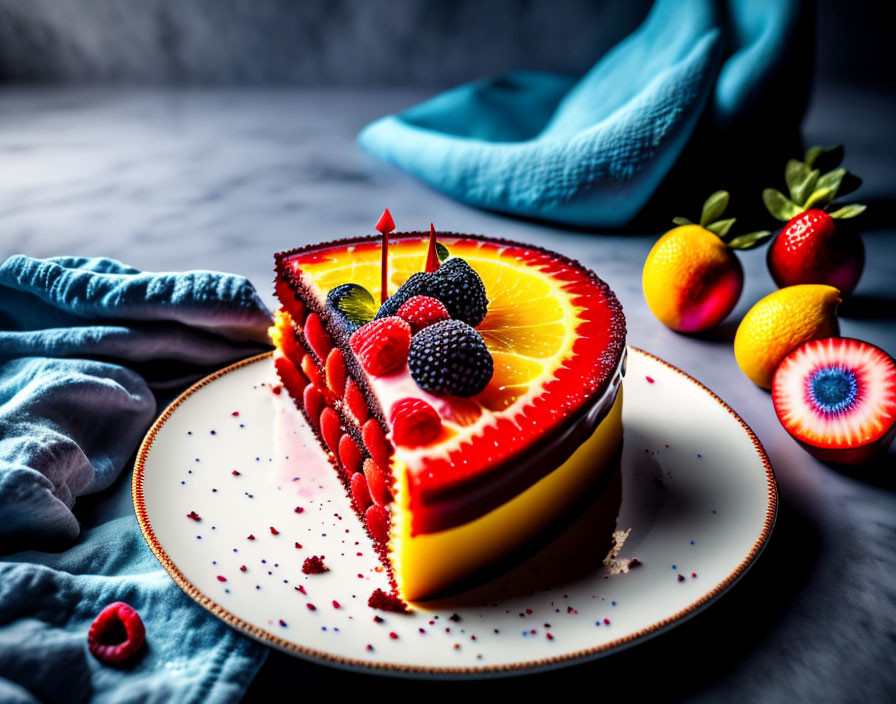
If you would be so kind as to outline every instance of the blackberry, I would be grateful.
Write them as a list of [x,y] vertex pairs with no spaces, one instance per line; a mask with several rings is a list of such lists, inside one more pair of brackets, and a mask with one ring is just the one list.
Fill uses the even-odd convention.
[[353,283],[347,283],[330,290],[327,295],[327,306],[339,320],[349,335],[362,325],[373,319],[376,309],[373,297],[364,287]]
[[447,320],[430,325],[413,336],[408,356],[408,363],[411,376],[422,390],[435,394],[444,394],[468,397],[481,392],[493,376],[493,360],[480,334],[469,325],[459,320]]
[[395,294],[383,304],[376,316],[378,318],[395,315],[400,306],[415,295],[422,295],[435,298],[442,302],[451,317],[475,327],[485,318],[488,303],[485,288],[479,276],[464,259],[456,257],[447,260],[437,271],[430,273],[421,272],[410,277]]

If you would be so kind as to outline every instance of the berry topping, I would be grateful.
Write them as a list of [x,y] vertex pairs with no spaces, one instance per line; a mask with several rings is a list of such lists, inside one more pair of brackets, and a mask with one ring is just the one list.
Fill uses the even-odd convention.
[[438,299],[426,296],[414,296],[401,305],[398,309],[396,315],[409,323],[414,334],[425,328],[437,322],[450,319],[447,309]]
[[360,361],[365,371],[373,375],[382,376],[398,371],[406,362],[411,339],[411,327],[407,322],[396,316],[390,317],[370,322],[360,328],[350,336],[350,347]]
[[305,338],[312,349],[320,360],[325,360],[329,352],[332,347],[332,343],[329,336],[324,329],[319,316],[315,313],[311,313],[307,317],[304,328]]
[[444,304],[451,318],[463,321],[473,326],[479,325],[485,317],[489,305],[484,285],[480,277],[463,259],[456,257],[448,260],[436,271],[431,273],[420,272],[412,275],[380,309],[375,317],[380,318],[395,315],[399,307],[414,296],[421,295],[436,298]]
[[315,429],[320,429],[320,416],[325,404],[325,399],[321,391],[314,384],[310,384],[304,388],[303,395],[303,406],[312,425]]
[[114,602],[103,609],[90,626],[88,634],[88,649],[100,661],[109,664],[120,663],[135,654],[144,642],[145,636],[144,625],[138,613],[130,606],[123,602]]
[[344,325],[347,333],[351,333],[359,327],[373,319],[378,309],[370,292],[362,286],[352,283],[347,283],[330,290],[327,296],[327,306]]
[[387,510],[383,507],[373,503],[365,512],[365,519],[369,532],[374,540],[381,543],[385,543],[389,537],[389,515]]
[[392,498],[391,494],[389,477],[379,464],[370,458],[366,458],[363,464],[363,471],[366,478],[371,498],[376,503],[384,506],[391,502]]
[[492,378],[494,367],[492,358],[481,336],[470,326],[458,320],[448,320],[431,325],[414,336],[409,350],[408,363],[412,377],[423,390],[435,394],[446,394],[468,397],[481,392]]
[[390,419],[393,427],[393,436],[397,444],[407,446],[415,446],[424,445],[435,439],[441,433],[442,423],[440,416],[433,407],[422,399],[412,398],[406,398],[399,401],[393,406]]
[[350,483],[352,496],[359,511],[364,512],[372,502],[371,496],[369,492],[367,479],[362,473],[357,472],[352,475]]

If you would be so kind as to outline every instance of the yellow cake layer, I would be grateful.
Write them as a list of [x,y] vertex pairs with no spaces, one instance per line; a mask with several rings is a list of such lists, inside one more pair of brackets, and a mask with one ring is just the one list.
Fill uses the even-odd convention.
[[406,471],[401,467],[395,467],[396,495],[392,509],[392,525],[389,552],[401,596],[408,602],[444,593],[463,580],[480,572],[507,555],[523,548],[564,515],[604,472],[612,469],[622,436],[622,387],[610,411],[591,436],[562,465],[507,503],[468,523],[435,533],[411,535],[412,516],[408,508],[409,497]]

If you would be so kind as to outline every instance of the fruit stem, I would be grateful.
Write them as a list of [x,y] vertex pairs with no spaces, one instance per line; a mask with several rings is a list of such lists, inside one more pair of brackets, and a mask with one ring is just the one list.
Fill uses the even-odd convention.
[[436,242],[434,224],[431,222],[430,229],[429,245],[425,267],[425,272],[430,273],[437,271],[440,265],[436,249]]

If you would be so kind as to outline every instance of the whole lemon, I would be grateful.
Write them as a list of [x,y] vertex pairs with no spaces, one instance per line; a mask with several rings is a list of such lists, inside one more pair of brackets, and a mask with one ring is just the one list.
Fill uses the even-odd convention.
[[744,276],[741,264],[728,245],[715,233],[699,225],[691,224],[674,228],[661,237],[655,244],[648,255],[643,269],[642,282],[645,299],[652,313],[665,325],[680,332],[697,332],[712,328],[723,320],[735,306],[743,288]]
[[746,313],[737,330],[734,342],[734,352],[736,360],[742,371],[756,384],[764,388],[771,388],[774,372],[780,362],[789,352],[802,343],[812,339],[838,336],[840,332],[835,310],[841,301],[838,288],[819,284],[806,284],[785,287],[761,299]]

